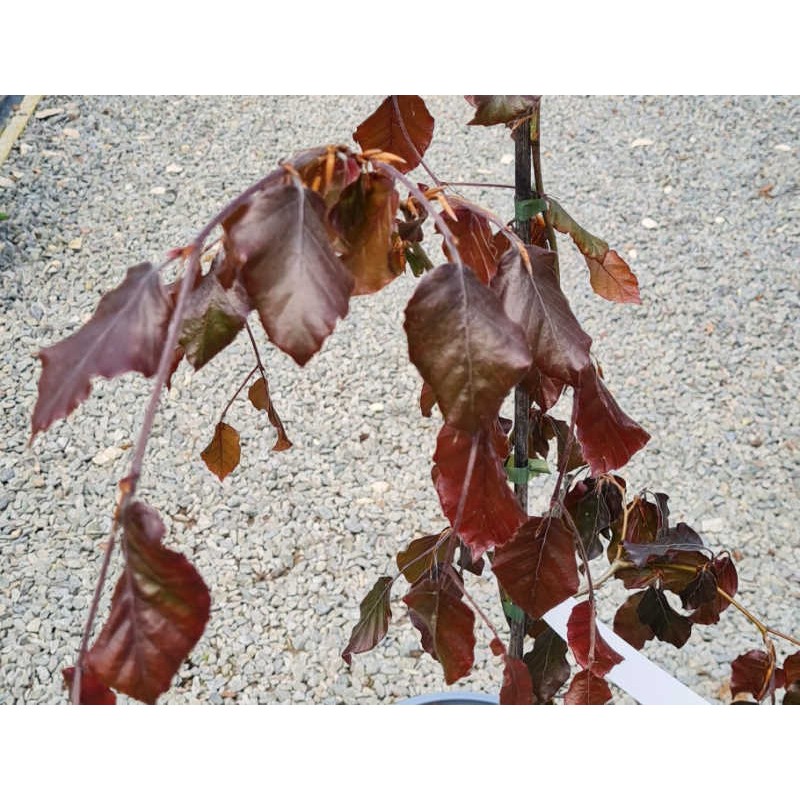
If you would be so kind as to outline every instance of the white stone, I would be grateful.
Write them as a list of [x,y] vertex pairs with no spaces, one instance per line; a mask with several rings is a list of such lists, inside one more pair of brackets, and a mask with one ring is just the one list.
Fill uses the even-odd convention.
[[777,144],[779,145],[775,145],[774,149],[778,151],[785,152],[791,152],[792,149],[790,145],[786,144]]
[[641,224],[644,228],[649,229],[655,229],[659,227],[659,223],[653,219],[648,217],[642,218]]
[[631,143],[630,147],[633,148],[648,146],[654,144],[654,140],[647,138],[635,138]]
[[720,533],[724,528],[724,519],[716,517],[718,518],[710,518],[703,520],[702,525],[703,532]]
[[99,452],[92,458],[92,463],[98,466],[104,466],[116,460],[124,452],[119,448],[114,446],[110,446]]

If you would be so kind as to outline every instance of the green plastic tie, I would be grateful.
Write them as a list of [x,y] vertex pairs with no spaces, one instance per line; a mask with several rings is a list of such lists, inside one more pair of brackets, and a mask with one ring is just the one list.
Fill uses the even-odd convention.
[[515,200],[515,219],[519,221],[527,221],[533,218],[540,213],[545,213],[547,209],[547,204],[545,200],[541,198],[531,198],[523,200]]
[[550,474],[550,470],[546,459],[529,459],[527,467],[523,466],[521,468],[513,465],[513,454],[505,461],[505,468],[509,481],[514,484],[522,485],[528,483],[533,475],[542,474]]

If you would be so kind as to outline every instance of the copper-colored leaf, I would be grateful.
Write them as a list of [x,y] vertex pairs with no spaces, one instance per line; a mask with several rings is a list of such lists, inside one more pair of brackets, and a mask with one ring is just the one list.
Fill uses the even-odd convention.
[[576,419],[576,432],[585,458],[594,476],[621,468],[649,441],[650,435],[623,412],[593,367],[589,365],[581,374],[574,400],[577,404]]
[[[494,276],[497,270],[498,254],[489,223],[476,206],[455,196],[447,195],[446,201],[455,214],[456,219],[446,218],[447,225],[456,240],[456,247],[463,263],[471,269],[484,284],[488,284]],[[455,259],[444,241],[442,247],[445,255],[451,262]]]
[[340,235],[343,251],[342,260],[355,278],[353,294],[359,295],[377,292],[401,274],[402,270],[392,257],[392,234],[398,202],[398,195],[392,179],[382,174],[365,174],[346,189],[331,214],[331,219]]
[[283,451],[292,447],[292,442],[289,440],[282,422],[272,403],[269,391],[269,387],[264,377],[259,377],[252,386],[248,389],[248,397],[251,403],[256,409],[266,411],[271,424],[275,429],[278,437],[272,449],[274,451]]
[[492,280],[491,287],[499,296],[506,315],[520,326],[524,332],[536,367],[549,377],[574,386],[578,384],[581,374],[591,368],[590,349],[592,340],[582,329],[560,287],[554,271],[555,253],[529,245],[526,249],[530,262],[530,269],[524,262],[517,248],[508,249],[499,261],[496,277]]
[[160,280],[158,271],[151,263],[143,263],[129,269],[123,282],[102,298],[92,318],[75,333],[54,345],[40,351],[42,370],[38,385],[38,395],[32,418],[32,436],[48,429],[53,422],[66,417],[90,395],[91,379],[96,376],[112,378],[129,371],[137,371],[150,378],[157,370],[172,308],[168,295]]
[[237,335],[244,327],[249,308],[244,290],[236,281],[229,290],[225,290],[214,273],[210,272],[203,277],[200,285],[193,289],[187,300],[186,311],[181,325],[180,344],[184,350],[187,359],[197,371],[235,339]]
[[290,185],[271,185],[255,195],[241,212],[224,223],[231,255],[240,265],[243,283],[270,340],[302,366],[318,351],[339,320],[347,314],[354,278],[333,251],[324,222],[325,208],[316,193],[293,181]]
[[386,635],[391,614],[390,601],[390,591],[393,581],[390,577],[383,576],[378,579],[371,590],[360,604],[360,617],[353,629],[348,644],[342,653],[342,657],[349,666],[351,663],[352,655],[369,651],[377,645]]
[[590,282],[595,293],[612,302],[641,304],[637,278],[627,263],[620,257],[616,251],[609,249],[601,261],[587,256],[586,260],[590,274]]
[[462,600],[452,581],[443,573],[435,580],[426,579],[419,581],[403,599],[408,606],[412,622],[422,633],[423,645],[428,644],[426,648],[442,665],[446,683],[451,684],[468,674],[474,664],[474,613]]
[[677,648],[681,648],[691,636],[692,622],[688,617],[684,617],[671,607],[663,590],[649,586],[641,598],[637,608],[637,614],[640,621],[645,625],[650,627],[658,639],[669,643]]
[[536,635],[532,650],[523,657],[531,676],[534,693],[539,702],[545,704],[549,703],[558,691],[569,678],[571,669],[566,658],[567,644],[554,630],[547,628]]
[[296,170],[307,187],[321,196],[327,209],[331,209],[338,201],[343,191],[362,175],[361,165],[350,150],[343,146],[330,146],[313,148],[299,153],[286,163]]
[[539,618],[576,592],[579,586],[579,581],[572,534],[566,526],[556,517],[531,517],[519,530],[512,540],[496,550],[492,566],[493,572],[514,603],[534,618]]
[[222,481],[238,465],[240,458],[239,434],[233,427],[224,422],[220,422],[216,425],[213,438],[201,455],[209,470],[215,474]]
[[617,653],[605,642],[596,626],[594,608],[590,599],[574,605],[567,624],[567,641],[579,665],[597,677],[601,678],[605,676],[613,666],[622,662],[623,658]]
[[[117,701],[116,694],[105,685],[87,664],[81,671],[81,684],[79,701],[81,705],[115,705]],[[75,672],[74,666],[62,670],[63,679],[71,697]]]
[[752,695],[758,703],[774,689],[775,658],[766,652],[759,650],[751,650],[735,659],[731,665],[731,693],[735,701],[738,694],[745,693]]
[[[526,516],[509,485],[503,464],[508,448],[506,438],[496,426],[484,429],[470,435],[445,424],[440,431],[434,456],[434,482],[442,508],[451,525],[455,525],[462,494],[466,493],[460,525],[456,532],[470,548],[475,559],[487,549],[508,542],[525,520]],[[475,462],[469,486],[464,485],[473,442],[476,448]]]
[[476,109],[475,117],[467,124],[487,126],[498,124],[509,124],[531,116],[539,104],[540,96],[532,95],[494,95],[490,96],[476,95],[466,95],[465,99]]
[[414,169],[420,162],[431,141],[434,127],[434,120],[421,97],[414,95],[394,95],[386,98],[375,112],[359,125],[353,136],[364,151],[375,149],[389,152],[401,157],[405,163],[395,165],[401,172],[408,172]]
[[448,538],[441,535],[429,535],[413,540],[406,549],[398,553],[396,557],[396,563],[406,579],[411,585],[427,574],[434,576],[436,568],[445,560],[449,543]]
[[645,643],[654,638],[655,634],[650,626],[642,622],[638,614],[638,607],[645,593],[641,591],[633,594],[620,606],[615,615],[613,623],[613,629],[615,633],[624,639],[636,649],[641,650]]
[[587,670],[582,670],[575,675],[564,698],[565,705],[604,705],[612,699],[611,691],[606,680],[593,674]]
[[184,556],[161,545],[166,530],[157,512],[142,502],[134,501],[123,510],[121,520],[124,533],[123,546],[127,562],[113,594],[109,618],[87,656],[89,666],[106,685],[144,702],[152,703],[168,688],[173,677],[202,634],[209,616],[210,598],[208,590],[201,577]]
[[668,533],[657,538],[653,541],[636,543],[627,541],[622,544],[627,558],[640,569],[655,559],[663,560],[673,553],[686,552],[699,552],[706,549],[701,537],[690,527],[684,523],[678,523],[675,527],[670,529]]
[[530,368],[531,356],[522,330],[506,316],[496,295],[479,281],[470,269],[444,263],[422,278],[406,308],[404,325],[408,340],[410,358],[424,379],[431,387],[446,421],[454,427],[472,432],[494,423],[504,398]]
[[500,705],[529,705],[533,703],[533,690],[531,677],[525,662],[516,658],[506,657],[503,675],[503,681],[499,696]]

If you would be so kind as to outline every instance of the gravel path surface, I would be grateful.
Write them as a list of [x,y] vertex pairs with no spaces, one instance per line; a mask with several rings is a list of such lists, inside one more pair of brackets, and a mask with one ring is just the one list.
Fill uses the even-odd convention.
[[[542,103],[545,186],[588,228],[626,255],[641,280],[642,307],[614,306],[592,295],[582,261],[566,240],[561,245],[565,289],[621,406],[654,435],[651,443],[623,472],[631,487],[666,491],[674,518],[692,523],[713,547],[737,551],[741,601],[779,628],[800,632],[800,371],[798,365],[800,302],[799,101],[795,98],[551,98]],[[39,369],[36,351],[72,333],[132,265],[186,242],[222,204],[274,166],[279,158],[314,144],[345,141],[382,98],[167,98],[45,97],[0,173],[0,276],[3,310],[0,326],[0,393],[3,399],[0,478],[0,702],[65,703],[59,671],[72,663],[97,574],[119,477],[124,474],[149,387],[140,375],[95,384],[90,400],[27,447]],[[229,415],[242,434],[242,464],[222,485],[198,459],[229,392],[251,368],[246,337],[197,375],[183,365],[155,426],[140,493],[169,524],[169,545],[187,554],[211,587],[212,621],[163,703],[377,703],[444,689],[440,666],[423,653],[395,588],[394,620],[385,642],[347,667],[340,657],[366,590],[389,569],[398,546],[444,526],[429,474],[438,420],[421,419],[417,407],[419,378],[407,359],[401,312],[416,282],[408,274],[377,295],[353,300],[349,315],[304,371],[265,343],[273,397],[296,447],[285,453],[271,453],[272,436],[243,398]],[[465,127],[471,111],[460,97],[425,98],[438,126],[428,159],[437,174],[450,180],[511,182],[513,146],[505,131]],[[650,642],[644,652],[714,703],[725,698],[730,659],[760,643],[756,629],[730,610],[715,628],[697,628],[682,651]],[[475,673],[455,688],[496,692],[501,674],[480,627]],[[511,217],[511,198],[499,192],[473,191],[469,196]],[[474,592],[497,620],[495,593],[488,581],[478,581]]]

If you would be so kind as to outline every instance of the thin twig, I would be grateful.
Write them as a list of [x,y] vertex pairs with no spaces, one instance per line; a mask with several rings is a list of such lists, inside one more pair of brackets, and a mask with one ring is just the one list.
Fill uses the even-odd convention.
[[259,368],[257,364],[255,367],[253,367],[237,389],[226,405],[220,416],[219,421],[222,422],[233,403],[244,388]]

